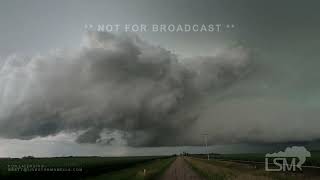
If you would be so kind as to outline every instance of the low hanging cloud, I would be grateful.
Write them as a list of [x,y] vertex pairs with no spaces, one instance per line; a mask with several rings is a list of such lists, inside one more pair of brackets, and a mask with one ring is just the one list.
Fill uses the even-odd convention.
[[30,139],[55,135],[62,132],[67,133],[81,132],[76,141],[80,143],[91,143],[110,144],[122,138],[129,146],[162,146],[175,145],[183,140],[184,144],[195,144],[192,139],[188,140],[185,134],[192,133],[193,125],[198,121],[201,114],[200,105],[205,98],[241,79],[251,71],[252,57],[248,49],[241,47],[233,47],[221,50],[215,56],[209,57],[180,58],[166,49],[148,44],[135,35],[129,34],[87,33],[84,38],[83,44],[79,50],[57,50],[45,56],[39,55],[32,57],[9,56],[0,65],[0,136],[4,138]]

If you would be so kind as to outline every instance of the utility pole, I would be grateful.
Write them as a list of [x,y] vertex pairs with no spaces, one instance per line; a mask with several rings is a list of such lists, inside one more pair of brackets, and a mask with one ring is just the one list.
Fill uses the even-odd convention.
[[209,154],[208,147],[207,143],[208,135],[209,134],[206,133],[202,134],[204,138],[205,147],[207,152],[207,160],[210,160]]

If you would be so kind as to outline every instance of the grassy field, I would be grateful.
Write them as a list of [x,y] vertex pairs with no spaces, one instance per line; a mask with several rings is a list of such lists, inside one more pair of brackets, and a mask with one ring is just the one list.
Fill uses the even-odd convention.
[[108,173],[94,177],[87,178],[89,179],[98,180],[138,180],[151,179],[155,179],[159,177],[170,165],[175,159],[175,157],[170,157],[172,158],[168,158],[155,160],[137,165],[133,167],[125,169],[119,171],[115,171],[110,173]]
[[[249,161],[264,162],[265,160],[265,154],[261,153],[251,153],[245,154],[211,154],[210,157],[216,159],[230,160]],[[307,160],[304,164],[304,165],[309,166],[320,166],[320,151],[311,151],[311,157],[309,158],[307,158]],[[194,157],[202,158],[206,159],[207,157],[207,155],[200,154],[198,155],[191,155]]]
[[248,164],[227,161],[215,160],[207,160],[195,158],[187,157],[186,156],[185,160],[191,168],[197,172],[206,179],[223,180],[282,180],[315,180],[320,179],[320,175],[319,172],[310,172],[306,173],[298,172],[295,173],[291,172],[269,172],[265,171],[263,167],[258,167]]
[[21,179],[21,177],[25,178],[29,177],[35,179],[56,179],[63,178],[82,179],[85,177],[94,177],[103,174],[119,171],[130,168],[135,167],[139,167],[143,164],[155,162],[160,162],[160,161],[164,164],[169,161],[170,158],[167,156],[148,156],[144,157],[67,157],[45,158],[25,158],[21,159],[15,158],[4,158],[0,159],[0,179]]

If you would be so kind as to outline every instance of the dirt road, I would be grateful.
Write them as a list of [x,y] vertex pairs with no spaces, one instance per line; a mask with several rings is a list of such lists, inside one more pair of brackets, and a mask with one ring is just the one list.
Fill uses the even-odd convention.
[[182,157],[178,157],[172,164],[168,169],[163,175],[160,179],[161,180],[204,180],[200,176],[193,171],[183,159]]

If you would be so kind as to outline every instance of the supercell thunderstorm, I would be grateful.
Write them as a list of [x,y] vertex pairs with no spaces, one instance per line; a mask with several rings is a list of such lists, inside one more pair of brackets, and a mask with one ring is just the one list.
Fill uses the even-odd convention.
[[6,138],[31,139],[37,137],[44,137],[64,132],[81,132],[76,141],[80,143],[93,143],[110,144],[115,138],[111,136],[112,132],[118,132],[129,146],[152,146],[173,145],[182,140],[187,144],[196,144],[194,140],[184,134],[193,133],[193,125],[198,121],[201,114],[201,105],[207,95],[213,94],[246,76],[250,71],[252,56],[248,49],[241,47],[233,47],[219,51],[215,56],[209,57],[180,58],[171,52],[163,48],[151,45],[132,34],[86,33],[83,44],[78,50],[57,50],[45,56],[41,55],[30,57],[11,56],[3,60],[0,66],[0,136]]

